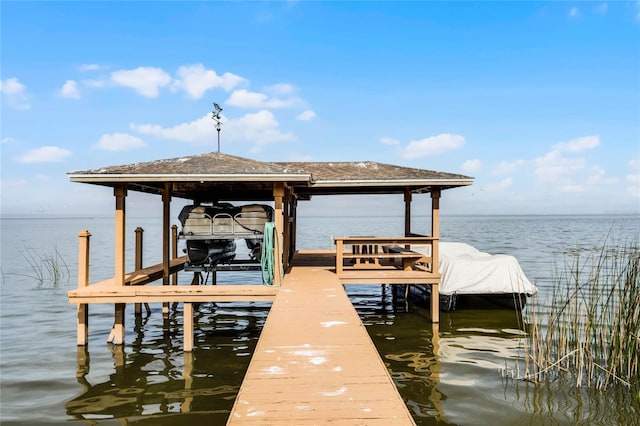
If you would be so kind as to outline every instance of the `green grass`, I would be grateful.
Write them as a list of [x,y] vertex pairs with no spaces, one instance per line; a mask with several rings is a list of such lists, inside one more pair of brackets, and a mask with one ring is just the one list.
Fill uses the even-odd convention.
[[577,387],[586,386],[604,390],[614,384],[636,389],[640,386],[639,370],[640,328],[640,252],[637,244],[612,245],[606,242],[597,251],[577,250],[567,256],[568,262],[563,269],[555,274],[552,294],[541,304],[534,299],[529,304],[525,317],[526,331],[523,379],[535,382],[557,378],[560,374],[571,378]]
[[33,279],[36,283],[37,287],[42,287],[48,285],[57,286],[63,279],[67,279],[70,277],[68,266],[56,247],[53,248],[53,253],[49,253],[42,250],[39,251],[31,248],[25,247],[20,253],[30,269],[30,273],[16,274]]

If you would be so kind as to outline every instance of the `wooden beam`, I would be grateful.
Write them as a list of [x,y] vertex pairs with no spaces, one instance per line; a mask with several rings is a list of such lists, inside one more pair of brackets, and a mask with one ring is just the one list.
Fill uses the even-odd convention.
[[184,352],[190,352],[193,350],[194,338],[194,322],[193,307],[192,303],[183,303],[183,325],[184,323],[183,348]]
[[[137,227],[135,230],[135,270],[137,271],[143,269],[143,228]],[[134,307],[134,311],[135,315],[141,315],[142,309],[142,303],[135,303]]]
[[410,236],[411,232],[411,210],[412,194],[410,189],[406,188],[404,193],[405,211],[404,224],[405,222],[405,236]]
[[[163,241],[162,245],[163,255],[163,285],[170,285],[170,215],[171,193],[171,182],[165,182],[164,189],[162,194],[163,210],[163,218],[162,231]],[[167,316],[169,312],[169,305],[165,302],[162,308],[163,316]]]
[[163,207],[163,218],[162,231],[163,241],[162,245],[163,261],[163,285],[168,285],[170,277],[169,267],[170,257],[170,221],[171,185],[168,181],[166,182],[162,197]]
[[[432,189],[431,193],[432,203],[432,236],[434,239],[432,245],[432,263],[433,261],[432,269],[434,273],[440,273],[439,268],[439,241],[440,233],[439,228],[440,206],[439,207],[441,193],[440,189]],[[432,285],[431,304],[432,321],[435,323],[439,322],[439,285]]]
[[219,285],[215,286],[191,285],[164,286],[162,285],[117,287],[109,280],[83,289],[68,292],[69,303],[122,303],[145,302],[149,303],[168,302],[234,302],[257,301],[272,301],[278,292],[279,287],[260,285]]
[[[89,268],[90,246],[90,239],[91,235],[88,230],[84,230],[79,233],[78,272],[78,289],[86,288],[89,284]],[[77,311],[77,346],[84,346],[88,344],[88,304],[79,304]]]
[[297,203],[298,201],[297,196],[293,195],[291,202],[291,215],[292,219],[291,228],[291,250],[289,262],[292,260],[296,250],[297,244]]
[[[178,228],[175,224],[171,226],[171,239],[172,243],[171,252],[171,260],[178,258]],[[178,285],[178,275],[177,271],[171,274],[172,279],[171,281],[172,285]]]
[[114,195],[116,199],[115,214],[115,278],[118,285],[124,286],[125,264],[125,255],[126,245],[125,241],[126,217],[126,204],[125,200],[127,195],[127,188],[125,184],[114,187]]
[[274,251],[274,285],[280,285],[282,280],[283,270],[283,253],[282,246],[283,240],[282,236],[283,232],[283,208],[284,188],[284,184],[280,182],[276,182],[273,186],[274,210],[275,234],[274,242],[275,246]]
[[108,342],[112,343],[116,345],[120,345],[124,344],[125,338],[125,329],[124,325],[125,321],[125,311],[126,303],[115,303],[114,315],[115,319],[112,331],[109,337]]

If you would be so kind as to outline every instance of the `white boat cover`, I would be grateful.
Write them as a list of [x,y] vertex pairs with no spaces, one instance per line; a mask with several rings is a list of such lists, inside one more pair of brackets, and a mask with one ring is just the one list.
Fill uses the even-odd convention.
[[[439,291],[443,295],[460,294],[484,294],[521,293],[532,295],[537,292],[537,288],[528,280],[515,257],[501,254],[493,255],[481,252],[469,244],[453,242],[439,242],[439,263],[442,280]],[[424,249],[431,246],[412,246],[413,250],[427,254]]]

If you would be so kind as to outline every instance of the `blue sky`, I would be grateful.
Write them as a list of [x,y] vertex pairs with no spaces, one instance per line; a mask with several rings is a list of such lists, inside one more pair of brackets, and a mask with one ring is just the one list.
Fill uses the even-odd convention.
[[[474,186],[443,193],[443,214],[597,213],[640,213],[640,2],[103,2],[1,2],[1,208],[3,214],[74,214],[110,211],[114,202],[108,189],[68,182],[66,172],[217,151],[216,132],[210,113],[214,101],[223,106],[222,152],[267,161],[375,161],[475,176]],[[319,201],[318,208],[342,201]]]

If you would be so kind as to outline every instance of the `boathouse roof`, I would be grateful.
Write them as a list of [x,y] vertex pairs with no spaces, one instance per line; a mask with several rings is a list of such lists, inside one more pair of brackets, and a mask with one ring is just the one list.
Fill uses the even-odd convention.
[[171,183],[173,196],[189,199],[203,198],[203,194],[215,192],[216,198],[230,200],[256,200],[271,199],[273,182],[281,182],[295,189],[295,193],[302,199],[316,195],[341,194],[401,193],[408,189],[414,192],[429,192],[434,188],[443,189],[471,185],[474,179],[463,175],[412,168],[367,161],[361,162],[263,162],[217,152],[124,165],[119,165],[68,173],[70,181],[110,186],[126,183],[131,190],[160,194],[166,183]]

